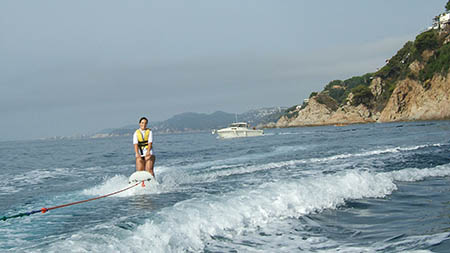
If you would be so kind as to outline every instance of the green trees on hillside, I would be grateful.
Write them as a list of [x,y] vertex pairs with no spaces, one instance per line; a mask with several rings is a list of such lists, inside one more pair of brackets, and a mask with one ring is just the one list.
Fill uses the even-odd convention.
[[343,86],[344,84],[345,83],[341,80],[334,80],[330,82],[325,86],[325,90],[329,90],[336,86]]
[[[385,90],[389,93],[388,97],[395,86],[396,82],[407,77],[414,78],[418,77],[414,75],[410,75],[411,71],[409,67],[413,61],[417,60],[425,65],[424,69],[419,74],[419,79],[422,81],[432,78],[433,74],[437,72],[444,74],[448,73],[449,65],[449,60],[450,54],[448,44],[441,47],[443,39],[436,30],[429,30],[418,35],[413,43],[410,41],[405,44],[403,48],[399,50],[395,56],[391,58],[387,64],[374,75],[383,78],[390,88]],[[422,59],[422,53],[426,50],[435,51],[430,59]]]
[[449,0],[446,5],[446,7],[445,5],[446,11],[450,11],[450,0]]
[[310,98],[311,98],[318,95],[318,92],[312,92],[309,97]]
[[352,104],[352,105],[356,106],[360,104],[370,105],[369,104],[370,102],[373,97],[373,95],[369,87],[368,87],[364,85],[358,85],[358,86],[352,89],[351,91],[353,95]]
[[430,30],[428,31],[418,35],[414,43],[415,48],[420,52],[418,53],[420,53],[426,50],[433,50],[439,47],[439,41],[437,32],[434,30]]
[[[369,73],[362,76],[355,76],[344,81],[338,80],[333,80],[325,86],[324,93],[336,101],[339,105],[343,105],[347,100],[349,93],[353,93],[352,105],[356,105],[362,104],[369,105],[374,102],[379,104],[377,108],[382,109],[395,88],[398,81],[407,78],[418,78],[422,81],[430,79],[436,73],[447,74],[450,66],[450,43],[443,46],[443,37],[435,30],[429,30],[418,35],[414,42],[409,41],[389,60],[385,66],[375,73]],[[375,99],[369,88],[371,81],[375,77],[379,77],[383,80],[384,86],[382,95],[377,97],[377,101],[371,101]],[[424,64],[424,69],[422,69],[418,75],[411,72],[410,65],[416,60]],[[423,51],[429,50],[434,52],[430,58],[423,59]]]
[[343,81],[341,80],[335,80],[330,82],[324,89],[330,97],[334,99],[337,103],[341,105],[345,103],[348,95],[352,90],[354,88],[360,85],[368,87],[370,84],[373,77],[373,73],[368,73],[362,76],[355,76]]
[[329,96],[336,100],[339,104],[342,104],[346,98],[348,94],[347,94],[345,89],[343,88],[333,88],[329,90]]
[[421,72],[420,71],[419,77],[421,81],[425,81],[432,78],[435,73],[439,73],[445,75],[447,75],[450,67],[450,43],[447,43],[436,51],[434,55],[431,58],[429,62]]
[[330,109],[334,111],[336,111],[337,110],[339,106],[337,102],[334,99],[327,95],[323,93],[319,93],[316,98],[316,100],[317,102],[322,104],[326,106]]
[[416,50],[413,42],[409,41],[403,46],[403,48],[398,51],[396,55],[391,58],[386,65],[379,70],[375,75],[384,79],[389,79],[395,81],[407,75],[403,74],[407,69],[409,65],[414,59],[416,55]]

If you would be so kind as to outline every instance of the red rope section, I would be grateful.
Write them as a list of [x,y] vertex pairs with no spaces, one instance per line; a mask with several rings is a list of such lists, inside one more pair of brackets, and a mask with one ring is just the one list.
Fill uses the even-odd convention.
[[9,216],[4,216],[0,218],[0,220],[5,221],[12,218],[16,218],[30,215],[41,212],[44,213],[50,210],[65,207],[82,203],[107,197],[127,190],[137,186],[138,185],[142,183],[142,187],[145,187],[144,181],[142,181],[121,190],[105,195],[85,200],[70,203],[62,205],[46,208],[45,207],[39,210],[36,210],[28,212],[20,213],[15,215]]
[[61,205],[56,206],[48,208],[45,208],[45,207],[41,209],[41,212],[44,213],[51,210],[55,209],[69,206],[78,204],[95,200],[107,197],[113,195],[114,195],[132,188],[137,186],[138,185],[142,183],[140,182],[135,184],[121,190],[105,195],[89,199],[79,201]]

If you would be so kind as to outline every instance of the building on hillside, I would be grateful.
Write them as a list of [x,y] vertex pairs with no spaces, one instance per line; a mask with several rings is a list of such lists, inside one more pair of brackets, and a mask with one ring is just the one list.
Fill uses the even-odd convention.
[[304,99],[303,102],[303,104],[299,105],[296,106],[296,110],[300,110],[304,108],[305,108],[309,101],[309,99]]
[[428,28],[428,30],[435,29],[442,29],[449,25],[450,23],[450,12],[448,12],[446,13],[440,14],[438,19],[435,19],[433,24],[432,26]]

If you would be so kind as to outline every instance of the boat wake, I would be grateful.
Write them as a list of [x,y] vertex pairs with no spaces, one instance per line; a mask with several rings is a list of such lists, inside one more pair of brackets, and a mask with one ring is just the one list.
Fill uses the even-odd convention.
[[[396,181],[407,181],[411,182],[425,179],[429,177],[450,177],[450,163],[431,168],[423,169],[410,168],[392,172],[374,173],[359,170],[347,171],[331,175],[323,175],[315,177],[264,183],[256,187],[239,190],[220,195],[207,195],[202,198],[195,198],[179,202],[174,206],[165,208],[158,212],[155,217],[139,227],[128,235],[112,238],[110,234],[104,238],[95,233],[84,232],[82,235],[69,238],[52,246],[52,250],[58,250],[73,245],[77,245],[79,251],[92,250],[92,246],[99,247],[103,245],[114,251],[138,251],[145,248],[160,252],[185,251],[198,251],[203,249],[208,245],[215,244],[216,240],[233,240],[243,235],[257,234],[261,228],[268,227],[272,223],[292,218],[297,219],[306,215],[321,212],[327,209],[335,209],[345,205],[347,201],[368,198],[383,198],[393,193],[397,188]],[[368,247],[373,249],[385,247],[387,245],[375,245]],[[324,243],[333,243],[329,240],[320,239]],[[308,245],[313,248],[313,243],[318,243],[313,240]],[[443,241],[448,234],[440,235]]]
[[[354,158],[359,158],[364,157],[367,159],[371,157],[379,159],[382,155],[387,156],[399,154],[403,152],[409,152],[431,147],[440,147],[444,144],[430,144],[417,146],[385,148],[365,151],[357,153],[342,154],[319,158],[313,158],[297,159],[285,161],[273,162],[262,164],[250,164],[246,163],[260,154],[246,155],[225,161],[215,161],[191,164],[189,167],[166,167],[164,175],[165,180],[170,181],[173,186],[201,182],[214,182],[223,178],[237,175],[250,174],[262,171],[272,171],[276,169],[290,169],[290,175],[298,175],[308,176],[321,174],[327,170],[322,169],[320,170],[309,170],[306,168],[315,167],[322,167],[327,168],[330,162],[333,162],[333,168],[340,168],[336,161],[349,162],[354,162]],[[293,151],[301,151],[305,147],[285,147],[277,148],[276,153],[282,153]],[[302,170],[295,169],[299,166],[305,166],[306,169]]]

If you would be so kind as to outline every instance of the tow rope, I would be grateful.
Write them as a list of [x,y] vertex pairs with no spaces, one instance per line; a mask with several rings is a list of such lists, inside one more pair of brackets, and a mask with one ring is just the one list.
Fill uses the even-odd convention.
[[101,196],[89,199],[79,201],[65,204],[47,208],[41,208],[41,209],[28,212],[20,213],[15,215],[9,216],[3,216],[0,220],[5,221],[12,218],[16,218],[25,216],[29,216],[33,214],[41,212],[44,213],[51,210],[60,208],[74,205],[99,199],[114,195],[119,193],[130,189],[142,183],[142,187],[145,187],[144,181],[142,181],[121,190]]

